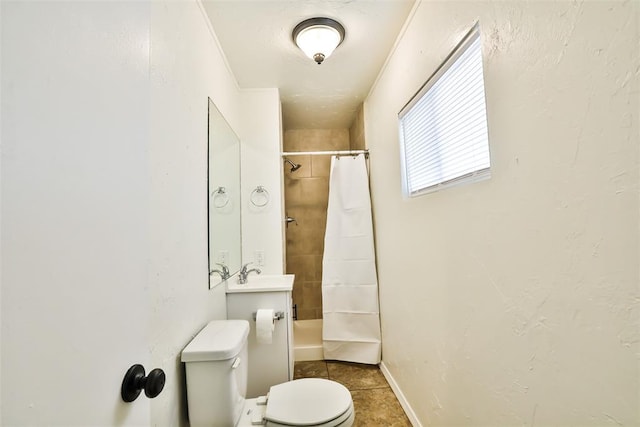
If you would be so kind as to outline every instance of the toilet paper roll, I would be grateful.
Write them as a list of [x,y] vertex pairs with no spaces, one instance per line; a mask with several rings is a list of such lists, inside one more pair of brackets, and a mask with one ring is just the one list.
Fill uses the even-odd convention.
[[274,309],[258,309],[256,316],[256,332],[257,342],[260,344],[271,344],[275,324],[274,317]]

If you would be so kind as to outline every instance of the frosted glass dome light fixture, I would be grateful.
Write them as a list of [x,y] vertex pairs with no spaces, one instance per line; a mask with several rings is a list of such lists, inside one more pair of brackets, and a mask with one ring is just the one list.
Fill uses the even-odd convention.
[[294,29],[292,35],[295,44],[310,58],[314,60],[317,64],[321,64],[325,59],[329,57],[336,48],[344,40],[345,34],[345,29],[340,23],[332,19],[323,17],[317,17],[308,19],[299,23]]

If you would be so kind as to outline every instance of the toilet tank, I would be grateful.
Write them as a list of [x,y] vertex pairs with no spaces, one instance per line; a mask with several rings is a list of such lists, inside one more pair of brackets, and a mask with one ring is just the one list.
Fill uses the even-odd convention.
[[245,402],[248,366],[247,339],[249,331],[249,323],[245,320],[221,320],[208,323],[183,350],[181,359],[185,364],[188,411],[190,427],[207,426],[234,426],[239,419]]

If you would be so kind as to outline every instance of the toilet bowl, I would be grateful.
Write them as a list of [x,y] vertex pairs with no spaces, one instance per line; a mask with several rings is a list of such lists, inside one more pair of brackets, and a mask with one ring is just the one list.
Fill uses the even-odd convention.
[[182,360],[185,364],[189,420],[192,427],[211,426],[239,427],[260,426],[274,427],[299,426],[352,427],[355,416],[351,394],[343,385],[326,379],[310,378],[296,380],[272,386],[267,396],[246,400],[247,377],[247,339],[250,327],[246,320],[211,321],[182,351]]

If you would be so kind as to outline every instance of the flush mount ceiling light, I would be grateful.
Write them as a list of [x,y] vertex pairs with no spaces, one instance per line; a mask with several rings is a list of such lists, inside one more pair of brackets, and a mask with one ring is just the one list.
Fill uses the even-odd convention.
[[316,17],[300,22],[294,29],[292,34],[294,42],[308,57],[314,60],[317,64],[321,64],[335,49],[343,40],[345,36],[345,29],[340,23],[330,18]]

